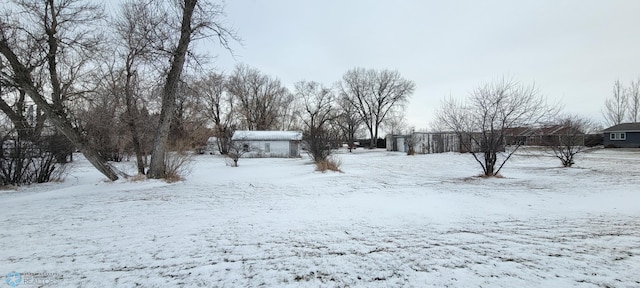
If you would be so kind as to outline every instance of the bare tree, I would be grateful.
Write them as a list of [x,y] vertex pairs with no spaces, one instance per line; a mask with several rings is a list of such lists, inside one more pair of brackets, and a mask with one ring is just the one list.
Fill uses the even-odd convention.
[[205,146],[208,139],[212,131],[207,127],[209,124],[209,117],[203,111],[202,99],[200,94],[196,92],[194,85],[198,80],[192,76],[187,76],[184,82],[181,83],[176,103],[176,108],[174,114],[174,119],[172,122],[169,143],[171,148],[178,151],[199,149]]
[[[24,90],[19,90],[19,87],[12,87],[10,83],[0,83],[0,109],[9,119],[12,123],[16,132],[20,138],[25,140],[38,138],[41,134],[45,124],[46,116],[38,107],[34,109],[32,105],[27,108],[27,103],[28,99]],[[30,113],[28,109],[32,110]]]
[[287,91],[283,97],[282,101],[282,105],[280,105],[279,114],[279,128],[284,131],[289,130],[301,130],[303,125],[300,121],[300,112],[302,109],[302,104],[300,99],[296,98],[294,94]]
[[119,162],[124,159],[126,152],[126,148],[129,138],[125,127],[119,117],[121,106],[115,97],[107,91],[98,91],[96,96],[92,98],[92,101],[86,104],[82,110],[75,112],[79,119],[77,126],[82,127],[83,133],[87,140],[88,145],[95,149],[102,158],[109,161]]
[[222,25],[219,19],[223,14],[222,6],[211,4],[204,0],[185,0],[179,2],[177,7],[180,14],[177,20],[166,27],[177,27],[163,32],[166,36],[176,32],[179,26],[179,38],[168,41],[171,45],[162,49],[170,52],[170,66],[167,73],[161,95],[162,102],[158,126],[154,139],[149,170],[147,174],[148,178],[165,178],[165,156],[171,125],[174,115],[177,91],[191,41],[215,35],[224,48],[229,49],[229,41],[238,39],[233,33]]
[[347,98],[341,97],[338,101],[338,113],[337,117],[333,120],[333,125],[339,129],[341,140],[347,141],[350,152],[355,146],[356,136],[362,125],[362,118],[358,114],[356,110],[354,104],[353,106]]
[[504,155],[500,155],[504,148],[504,141],[505,131],[510,128],[521,127],[530,127],[548,117],[554,115],[555,110],[547,105],[545,99],[538,94],[538,90],[533,86],[524,86],[514,81],[504,79],[480,86],[474,90],[466,101],[458,101],[452,98],[446,99],[437,113],[438,126],[456,133],[464,150],[469,151],[482,168],[484,176],[496,176],[505,164],[517,150],[521,144],[514,145]]
[[238,167],[238,162],[240,158],[244,155],[256,149],[242,139],[238,139],[231,142],[228,152],[225,156],[232,162],[228,162],[229,166],[234,167]]
[[85,76],[90,73],[90,63],[100,46],[101,36],[95,31],[101,31],[94,26],[104,18],[98,5],[89,4],[76,0],[59,1],[55,0],[40,1],[36,0],[15,0],[14,5],[15,11],[8,11],[0,20],[0,53],[10,72],[2,75],[22,91],[45,113],[48,120],[75,146],[82,152],[90,163],[111,180],[119,179],[115,171],[93,148],[88,145],[80,130],[75,127],[69,104],[89,96],[91,89],[87,88],[91,83],[83,82]]
[[280,108],[284,103],[285,97],[288,93],[287,90],[278,79],[263,74],[258,70],[242,64],[236,66],[234,71],[229,78],[227,85],[228,92],[235,98],[237,103],[236,108],[242,121],[242,128],[249,130],[267,130],[276,129],[280,114]]
[[331,153],[331,136],[329,124],[335,118],[334,107],[334,95],[331,89],[327,88],[316,82],[310,82],[302,81],[295,84],[295,96],[303,101],[303,111],[301,114],[301,119],[305,129],[303,137],[307,145],[307,151],[316,163],[327,160]]
[[203,112],[212,123],[214,136],[218,139],[217,143],[219,152],[224,155],[228,153],[231,143],[231,138],[235,129],[235,118],[233,113],[234,109],[234,99],[230,94],[226,92],[226,77],[220,73],[211,72],[196,81],[191,89],[198,97],[202,102]]
[[628,92],[627,96],[628,104],[628,115],[630,122],[637,123],[640,119],[640,79],[636,80],[637,81],[632,81],[627,91]]
[[112,21],[116,33],[116,54],[122,62],[122,68],[111,72],[115,81],[121,82],[118,93],[123,95],[125,107],[125,113],[121,116],[128,128],[131,139],[131,143],[136,159],[138,174],[145,175],[145,151],[143,147],[144,131],[139,110],[140,92],[144,90],[141,86],[142,79],[140,77],[141,72],[149,77],[150,69],[147,67],[157,53],[154,48],[160,46],[159,42],[167,38],[158,35],[157,30],[161,30],[167,17],[166,12],[159,8],[156,3],[143,0],[128,0],[121,5],[119,16]]
[[605,107],[603,111],[603,115],[605,119],[610,126],[620,124],[624,122],[627,114],[627,107],[628,103],[627,94],[621,84],[619,80],[615,80],[614,84],[612,97],[605,101]]
[[394,106],[406,102],[415,89],[415,82],[402,78],[398,71],[385,70],[377,71],[372,69],[366,70],[363,68],[356,68],[346,72],[343,77],[340,85],[342,94],[355,108],[363,122],[369,131],[371,138],[370,148],[375,148],[376,143],[380,126],[386,118],[387,115]]
[[46,117],[32,105],[27,105],[27,97],[23,91],[19,91],[4,79],[0,78],[0,109],[6,117],[0,130],[0,185],[16,185],[47,182],[58,179],[54,175],[62,173],[70,151],[69,143],[58,141],[58,135],[43,135]]
[[387,118],[383,124],[385,129],[388,133],[395,134],[399,134],[408,133],[407,125],[403,106],[398,106],[391,110],[388,114]]
[[571,167],[574,163],[575,155],[586,151],[585,140],[586,135],[589,129],[593,126],[592,121],[586,118],[575,115],[567,115],[554,122],[560,125],[560,131],[551,137],[545,138],[543,141],[544,146],[547,147],[550,154],[559,159],[564,167]]

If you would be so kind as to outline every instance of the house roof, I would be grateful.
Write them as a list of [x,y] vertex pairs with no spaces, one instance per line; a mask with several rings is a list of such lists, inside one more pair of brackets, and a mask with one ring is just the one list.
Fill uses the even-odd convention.
[[525,127],[514,127],[512,128],[508,128],[504,130],[505,137],[506,136],[529,136],[529,135],[534,133],[534,132],[531,128]]
[[523,137],[528,136],[533,136],[556,135],[577,134],[583,134],[582,132],[575,128],[563,125],[548,125],[535,128],[521,127],[508,128],[504,131],[505,136],[512,136],[510,137],[519,136]]
[[231,140],[240,140],[263,141],[281,141],[302,140],[302,131],[257,131],[239,130],[234,133]]
[[636,132],[640,132],[640,123],[623,123],[608,128],[603,131],[606,132],[629,132],[633,131]]

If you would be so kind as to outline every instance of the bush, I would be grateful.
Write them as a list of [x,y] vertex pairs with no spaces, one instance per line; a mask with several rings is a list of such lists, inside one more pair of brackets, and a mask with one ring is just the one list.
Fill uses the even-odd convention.
[[250,145],[246,143],[239,141],[234,141],[229,145],[228,150],[226,156],[227,157],[226,164],[232,167],[238,167],[238,162],[241,157],[251,151],[255,151],[256,149]]
[[584,141],[584,145],[587,147],[592,147],[600,145],[603,145],[603,135],[601,134],[588,134],[587,136],[586,134]]
[[335,158],[331,157],[328,158],[317,162],[315,162],[316,166],[316,171],[325,172],[328,170],[338,172],[342,172],[341,169],[340,171],[341,161]]
[[184,176],[188,175],[191,171],[193,159],[192,155],[186,152],[170,152],[165,155],[165,180],[170,183],[179,181],[184,180]]
[[50,140],[47,138],[38,142],[27,141],[18,138],[2,141],[2,152],[0,156],[0,185],[19,185],[37,183],[43,183],[53,181],[61,181],[66,174],[66,165],[56,162],[61,159],[58,154],[52,152],[50,143],[43,140]]

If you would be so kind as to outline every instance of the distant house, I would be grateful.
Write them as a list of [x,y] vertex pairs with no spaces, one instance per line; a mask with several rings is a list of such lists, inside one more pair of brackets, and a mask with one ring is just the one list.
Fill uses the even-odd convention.
[[300,157],[300,146],[302,139],[302,132],[298,131],[253,131],[241,130],[235,132],[232,137],[233,145],[242,145],[243,149],[247,152],[243,157],[272,157],[287,158]]
[[505,145],[534,145],[536,131],[532,128],[526,127],[515,127],[513,128],[508,128],[504,130]]
[[549,125],[535,128],[519,127],[505,129],[504,134],[506,145],[546,146],[553,146],[561,144],[561,139],[565,139],[569,136],[573,138],[577,138],[581,143],[584,143],[585,135],[583,132],[571,127],[563,125]]
[[603,131],[603,143],[604,147],[617,148],[640,148],[640,123],[623,123],[608,128]]

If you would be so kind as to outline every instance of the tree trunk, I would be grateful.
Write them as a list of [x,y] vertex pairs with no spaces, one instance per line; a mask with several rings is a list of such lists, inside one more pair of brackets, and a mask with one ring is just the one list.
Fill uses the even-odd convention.
[[180,37],[177,47],[172,56],[171,67],[167,76],[164,88],[162,94],[162,104],[159,122],[154,139],[149,170],[147,176],[150,178],[158,179],[165,178],[165,156],[170,128],[175,108],[175,101],[177,92],[177,88],[184,65],[188,48],[191,38],[191,21],[197,0],[185,0],[184,7],[182,13],[182,19]]
[[376,124],[374,132],[374,140],[371,145],[372,145],[372,148],[377,148],[378,129],[378,124]]
[[132,143],[134,151],[136,155],[136,161],[138,173],[144,175],[145,173],[145,167],[143,159],[142,151],[140,141],[138,136],[136,135],[135,134],[132,138]]
[[10,64],[14,73],[15,82],[23,88],[25,92],[28,94],[38,107],[44,111],[47,117],[62,134],[77,148],[83,153],[88,161],[98,170],[108,178],[113,181],[117,180],[118,176],[112,167],[98,154],[96,150],[92,148],[83,141],[81,136],[78,131],[74,129],[63,111],[55,108],[39,93],[32,80],[29,71],[19,60],[17,56],[5,41],[0,41],[0,54],[4,55]]
[[485,153],[485,176],[494,176],[496,157],[495,152],[492,152],[488,151],[486,152]]
[[368,128],[370,135],[371,140],[369,144],[369,148],[372,149],[374,148],[374,144],[373,144],[375,140],[372,138],[374,138],[374,134],[373,129],[370,125]]
[[126,122],[132,135],[132,144],[136,157],[136,161],[138,173],[144,175],[145,173],[145,164],[144,166],[142,151],[140,138],[138,134],[137,121],[139,121],[138,113],[133,93],[132,81],[133,73],[131,69],[130,65],[127,65],[127,76],[125,86],[125,95],[126,115],[127,115],[125,123]]

